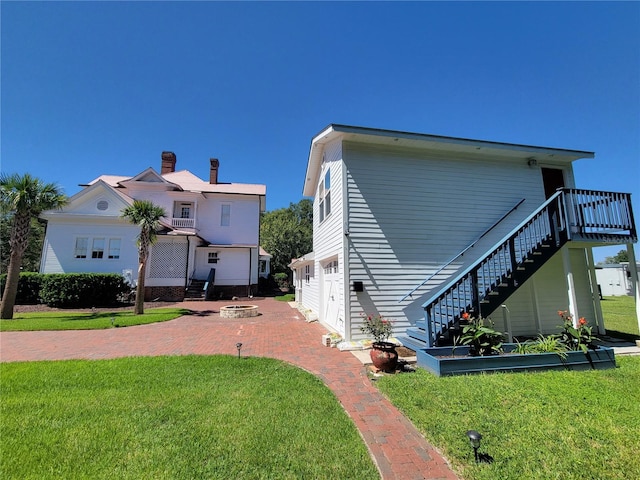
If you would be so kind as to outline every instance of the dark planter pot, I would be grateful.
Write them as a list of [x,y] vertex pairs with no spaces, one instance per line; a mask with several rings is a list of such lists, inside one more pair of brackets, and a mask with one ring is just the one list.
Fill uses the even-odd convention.
[[599,347],[595,350],[589,350],[586,354],[581,351],[568,352],[565,359],[554,353],[514,354],[508,353],[514,350],[516,344],[506,344],[502,346],[506,355],[478,356],[474,357],[468,356],[469,348],[465,346],[457,347],[436,347],[417,350],[417,364],[439,376],[470,374],[486,372],[509,372],[555,370],[574,370],[607,369],[616,367],[614,349],[606,347]]
[[376,342],[372,344],[370,356],[374,366],[379,370],[386,372],[392,372],[396,369],[398,361],[398,355],[395,344],[388,342]]

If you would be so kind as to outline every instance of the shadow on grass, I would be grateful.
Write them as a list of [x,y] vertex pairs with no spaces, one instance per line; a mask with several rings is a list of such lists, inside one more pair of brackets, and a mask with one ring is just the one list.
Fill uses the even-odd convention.
[[619,331],[606,329],[606,334],[607,336],[628,341],[633,342],[637,341],[635,340],[640,340],[640,335],[632,334],[625,332],[621,332]]

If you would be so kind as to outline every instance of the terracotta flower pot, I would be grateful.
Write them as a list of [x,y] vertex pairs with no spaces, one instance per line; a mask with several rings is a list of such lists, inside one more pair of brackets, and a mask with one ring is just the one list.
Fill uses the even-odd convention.
[[398,355],[395,344],[388,342],[376,342],[372,344],[370,356],[374,366],[378,369],[385,372],[390,372],[395,371],[398,361]]

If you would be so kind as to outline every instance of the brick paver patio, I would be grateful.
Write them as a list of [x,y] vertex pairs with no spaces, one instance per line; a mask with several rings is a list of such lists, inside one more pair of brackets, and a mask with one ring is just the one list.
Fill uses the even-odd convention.
[[441,455],[432,447],[416,429],[371,383],[367,376],[365,367],[352,354],[321,346],[321,337],[327,330],[318,323],[306,323],[302,315],[286,303],[267,299],[252,299],[250,303],[259,305],[260,317],[237,319],[219,318],[219,307],[233,302],[187,302],[177,305],[195,311],[196,315],[182,317],[169,322],[118,329],[84,331],[0,332],[0,360],[4,362],[17,361],[78,359],[103,359],[130,356],[147,356],[201,354],[237,354],[236,343],[242,342],[242,356],[261,356],[281,359],[298,366],[320,377],[335,394],[360,431],[384,479],[453,479],[457,478]]

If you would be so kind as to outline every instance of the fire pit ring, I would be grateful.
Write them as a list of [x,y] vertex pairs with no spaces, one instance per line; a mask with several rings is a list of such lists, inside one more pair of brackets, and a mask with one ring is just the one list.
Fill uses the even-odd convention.
[[220,308],[220,316],[223,318],[241,318],[254,317],[259,315],[258,309],[258,305],[228,305]]

